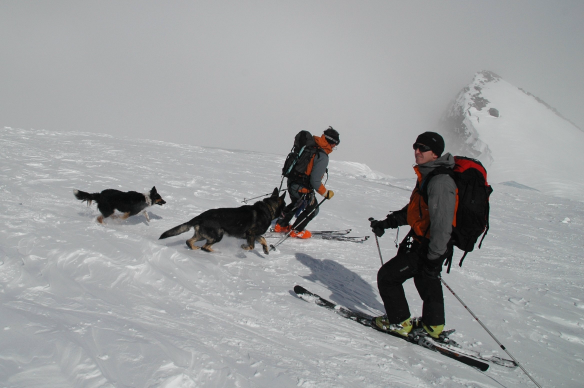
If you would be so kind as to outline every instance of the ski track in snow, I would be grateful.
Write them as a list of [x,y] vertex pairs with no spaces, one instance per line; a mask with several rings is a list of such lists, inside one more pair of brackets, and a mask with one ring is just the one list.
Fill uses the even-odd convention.
[[[268,256],[257,249],[248,253],[239,248],[243,240],[227,238],[215,245],[216,253],[187,250],[185,242],[190,233],[159,241],[159,234],[209,208],[240,206],[243,199],[271,192],[279,183],[283,156],[178,145],[161,142],[116,138],[104,135],[25,130],[6,128],[1,131],[0,211],[0,387],[215,387],[226,386],[255,387],[378,387],[521,387],[533,385],[521,371],[494,366],[484,374],[440,355],[396,340],[309,304],[295,296],[291,288],[298,283],[334,302],[375,315],[384,311],[375,285],[380,262],[374,238],[362,244],[321,240],[288,240]],[[582,249],[584,218],[583,203],[502,185],[494,185],[491,207],[491,228],[481,249],[469,254],[462,269],[457,265],[460,252],[456,252],[452,272],[443,278],[542,386],[575,387],[582,383],[584,362],[584,303]],[[352,235],[370,235],[367,217],[381,218],[407,203],[413,180],[389,178],[357,163],[335,161],[333,153],[328,186],[337,193],[310,225],[315,229],[353,229]],[[143,215],[96,224],[96,206],[87,207],[73,197],[72,189],[96,192],[108,188],[145,192],[155,185],[168,204],[149,208],[150,224]],[[469,348],[508,358],[445,288],[447,327],[457,328],[454,339]],[[395,231],[389,230],[380,240],[384,263],[395,254]],[[405,283],[413,314],[420,314],[421,304],[412,281]]]

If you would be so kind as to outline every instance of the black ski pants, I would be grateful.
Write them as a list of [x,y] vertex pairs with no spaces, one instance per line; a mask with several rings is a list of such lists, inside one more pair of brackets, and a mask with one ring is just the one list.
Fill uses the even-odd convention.
[[382,266],[378,272],[377,278],[380,295],[383,301],[389,323],[400,323],[411,317],[409,308],[403,287],[405,281],[413,277],[415,285],[423,302],[422,320],[427,325],[440,325],[445,323],[444,303],[442,285],[439,278],[431,278],[419,271],[421,257],[416,249],[408,250],[400,248],[397,255]]
[[[297,231],[301,231],[305,229],[307,225],[318,213],[318,208],[313,213],[312,210],[317,206],[317,202],[315,198],[314,191],[304,194],[298,192],[298,186],[295,187],[291,184],[288,191],[291,201],[291,203],[284,208],[283,213],[284,213],[283,217],[279,218],[277,222],[280,226],[287,226],[298,211],[300,206],[305,206],[305,208],[297,217],[297,219],[292,228]],[[305,204],[301,203],[306,200]]]

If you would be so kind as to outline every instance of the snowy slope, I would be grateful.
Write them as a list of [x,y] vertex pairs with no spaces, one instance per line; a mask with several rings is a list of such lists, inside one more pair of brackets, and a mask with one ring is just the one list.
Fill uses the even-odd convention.
[[584,160],[580,156],[584,147],[584,132],[562,116],[554,109],[536,97],[504,80],[492,72],[484,71],[476,74],[471,84],[459,94],[446,113],[442,121],[442,131],[447,138],[452,153],[477,157],[487,166],[491,181],[498,183],[512,181],[537,189],[545,193],[580,200],[584,191]]
[[[377,315],[384,310],[376,289],[376,273],[380,264],[374,239],[362,244],[317,240],[289,240],[268,256],[259,251],[245,252],[238,248],[243,241],[228,237],[217,245],[215,254],[188,250],[184,243],[189,233],[166,240],[156,240],[164,231],[211,207],[242,205],[240,200],[269,192],[280,183],[281,155],[214,149],[78,133],[62,133],[4,128],[0,133],[0,381],[2,387],[429,387],[517,387],[534,386],[521,371],[494,366],[485,374],[437,354],[368,329],[295,297],[291,289],[297,283],[334,301]],[[494,184],[491,229],[482,249],[469,255],[462,270],[456,267],[445,279],[499,339],[543,386],[581,387],[584,363],[584,309],[582,244],[584,213],[580,202],[548,196],[543,193]],[[372,171],[364,164],[332,161],[328,186],[337,193],[311,225],[312,229],[353,228],[353,235],[370,234],[367,217],[379,217],[406,204],[413,180],[397,180]],[[95,204],[89,208],[74,198],[71,190],[99,191],[106,188],[146,191],[155,185],[168,204],[149,208],[150,223],[141,215],[97,225]],[[447,326],[457,328],[456,340],[471,348],[506,356],[446,289]],[[394,233],[390,230],[380,241],[385,262],[395,253]],[[414,311],[420,315],[420,300],[411,281],[405,284]]]

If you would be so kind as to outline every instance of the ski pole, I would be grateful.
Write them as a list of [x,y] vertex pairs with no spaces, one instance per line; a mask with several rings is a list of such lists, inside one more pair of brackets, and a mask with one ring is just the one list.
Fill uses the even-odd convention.
[[[381,263],[382,267],[384,264],[382,258],[381,249],[380,251],[380,246],[379,244],[377,235],[375,233],[375,238],[378,250]],[[367,220],[372,221],[375,219],[372,217],[371,217]]]
[[[247,204],[248,201],[259,198],[267,196],[273,194],[271,193],[266,193],[266,194],[251,198],[244,198],[244,200],[242,202]],[[287,189],[283,189],[285,190],[280,190],[283,191],[287,191]]]
[[541,388],[541,385],[537,383],[531,375],[527,371],[503,345],[499,341],[470,309],[462,300],[448,285],[441,277],[441,282],[446,286],[446,287],[458,300],[463,306],[472,316],[485,330],[495,341],[499,345],[501,349],[505,351],[511,358],[523,371],[533,382],[537,387]]
[[[292,231],[291,229],[290,231],[285,234],[279,241],[274,244],[270,245],[270,250],[275,250],[277,246],[278,246],[286,240],[290,235]],[[302,218],[302,222],[303,221],[318,209],[322,203],[327,199],[325,198],[315,206],[306,216]],[[298,223],[298,220],[295,222]]]

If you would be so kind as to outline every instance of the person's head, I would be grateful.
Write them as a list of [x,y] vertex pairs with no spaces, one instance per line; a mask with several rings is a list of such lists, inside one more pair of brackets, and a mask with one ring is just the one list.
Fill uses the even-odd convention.
[[415,153],[416,164],[421,165],[435,160],[441,156],[445,147],[444,139],[438,133],[432,132],[424,132],[418,136],[413,146]]
[[339,134],[332,126],[328,126],[330,127],[324,131],[324,136],[326,140],[331,146],[332,150],[333,149],[340,144],[340,139]]

